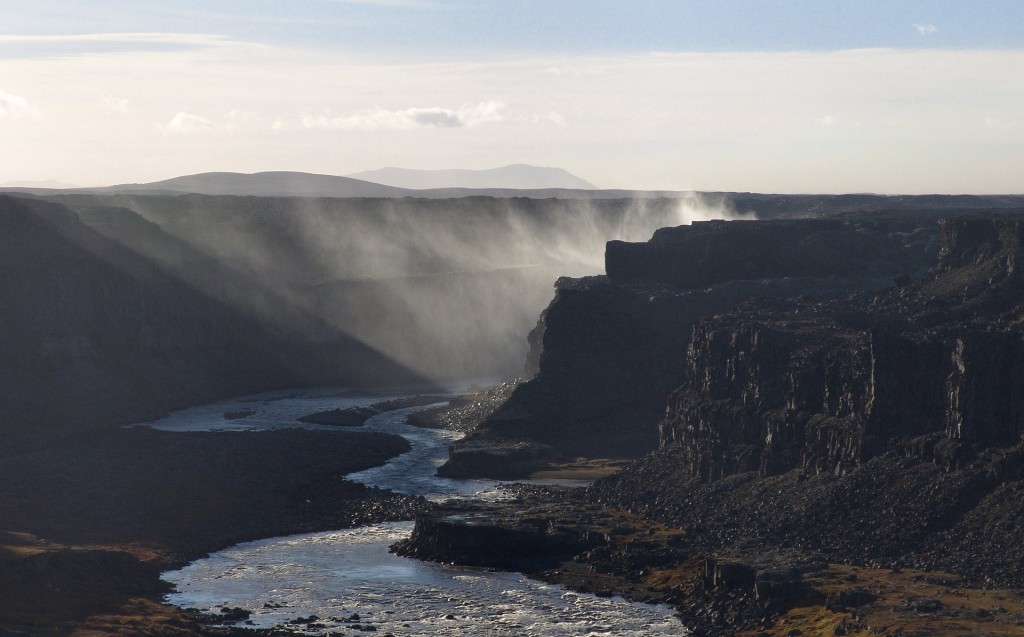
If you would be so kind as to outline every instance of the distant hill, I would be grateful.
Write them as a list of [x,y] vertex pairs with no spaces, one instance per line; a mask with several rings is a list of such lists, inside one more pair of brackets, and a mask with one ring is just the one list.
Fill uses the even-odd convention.
[[406,196],[412,193],[388,186],[347,177],[294,172],[276,171],[250,174],[226,172],[203,173],[144,184],[125,184],[87,190],[94,192],[187,193],[210,195],[286,196],[321,197],[387,197]]
[[[61,188],[59,184],[37,185],[0,186],[0,193],[7,191],[40,195],[67,194],[136,194],[145,195],[192,194],[222,196],[305,197],[336,198],[458,198],[471,196],[551,198],[617,198],[630,196],[631,191],[602,191],[562,170],[522,166],[488,171],[435,171],[439,173],[480,173],[480,180],[487,183],[527,183],[526,175],[536,174],[529,183],[542,184],[573,184],[577,185],[524,187],[518,186],[474,187],[452,187],[414,189],[373,182],[352,177],[281,171],[253,173],[213,172],[177,177],[161,181],[86,188],[79,187]],[[493,180],[487,180],[485,173],[498,174]],[[521,173],[524,177],[519,180],[514,176]],[[431,171],[407,171],[413,173]]]
[[596,186],[560,168],[516,164],[498,168],[481,170],[458,169],[438,170],[420,170],[390,167],[352,174],[347,177],[395,187],[420,190],[446,188],[495,189],[566,189],[597,190]]
[[[560,169],[521,165],[482,171],[423,171],[389,168],[361,173],[365,178],[280,171],[253,173],[213,172],[177,177],[157,182],[123,184],[104,187],[61,188],[56,182],[46,182],[46,187],[22,182],[20,186],[0,186],[0,193],[19,193],[47,197],[73,195],[127,195],[150,196],[190,194],[216,196],[335,198],[371,198],[460,199],[474,197],[578,200],[657,199],[691,199],[698,195],[713,207],[725,202],[737,214],[755,213],[760,217],[817,215],[831,212],[960,207],[975,208],[983,205],[1018,205],[1022,195],[897,195],[857,194],[834,195],[820,194],[789,195],[749,193],[608,189],[598,189]],[[577,186],[504,186],[482,187],[457,186],[410,188],[371,182],[368,178],[385,179],[389,173],[419,175],[427,179],[439,179],[448,174],[470,174],[483,180],[487,174],[503,173],[511,175],[521,168],[527,173],[538,171],[576,181]]]
[[[32,194],[41,196],[64,195],[112,195],[116,194],[157,195],[193,194],[217,196],[302,197],[335,198],[397,198],[410,197],[428,199],[460,198],[478,196],[501,198],[521,197],[543,199],[555,198],[568,199],[610,199],[648,197],[672,197],[687,196],[684,192],[661,191],[597,190],[594,186],[559,169],[549,169],[524,166],[527,171],[556,171],[562,174],[561,181],[583,184],[569,187],[559,186],[527,188],[518,187],[454,187],[412,189],[377,183],[351,177],[280,171],[255,173],[213,172],[177,177],[156,182],[122,184],[104,187],[59,188],[55,185],[44,186],[36,185],[0,186],[0,194],[7,192]],[[441,172],[489,173],[493,171],[436,171]],[[538,178],[532,183],[553,183],[542,181]],[[494,169],[499,172],[506,169]]]

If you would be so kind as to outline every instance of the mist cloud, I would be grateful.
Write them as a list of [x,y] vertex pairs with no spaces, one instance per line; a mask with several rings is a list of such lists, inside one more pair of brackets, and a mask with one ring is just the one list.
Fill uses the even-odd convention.
[[916,24],[916,23],[912,25],[918,32],[921,36],[929,36],[934,34],[938,32],[938,28],[932,24]]
[[[429,379],[501,377],[520,373],[528,350],[527,336],[554,295],[553,283],[560,277],[602,275],[607,240],[648,241],[656,229],[710,219],[738,219],[726,198],[693,193],[672,198],[593,200],[466,199],[411,201],[301,198],[255,207],[243,215],[217,213],[238,210],[240,204],[224,197],[209,210],[180,215],[138,200],[139,212],[233,269],[272,289],[277,297],[315,316],[328,325],[363,342]],[[280,304],[261,308],[274,321],[285,320]]]
[[345,117],[320,116],[303,118],[302,123],[305,128],[316,130],[413,130],[425,128],[466,128],[488,123],[501,122],[504,118],[505,105],[499,101],[487,101],[474,104],[465,104],[455,109],[439,107],[422,108],[417,107],[394,111],[379,109],[361,112]]

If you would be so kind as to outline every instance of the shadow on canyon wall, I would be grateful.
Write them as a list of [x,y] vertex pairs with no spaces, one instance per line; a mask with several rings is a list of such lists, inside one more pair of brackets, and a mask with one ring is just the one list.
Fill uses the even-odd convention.
[[[43,201],[0,197],[0,289],[6,302],[0,310],[0,407],[4,437],[29,442],[57,438],[86,430],[156,417],[171,409],[231,395],[291,386],[332,383],[345,384],[422,381],[421,377],[338,329],[316,339],[284,330],[271,322],[258,320],[234,308],[222,297],[93,230],[65,207]],[[227,278],[214,264],[198,265],[195,273]]]

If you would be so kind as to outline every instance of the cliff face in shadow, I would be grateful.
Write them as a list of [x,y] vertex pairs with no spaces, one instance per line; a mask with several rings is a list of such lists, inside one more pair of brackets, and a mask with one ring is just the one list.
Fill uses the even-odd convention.
[[65,207],[44,202],[4,197],[0,198],[0,292],[5,300],[0,312],[0,408],[5,438],[64,436],[92,427],[152,418],[174,408],[236,394],[301,384],[412,379],[412,375],[351,339],[336,339],[330,347],[298,339],[226,307],[223,302],[181,281],[161,267],[90,229]]
[[478,460],[486,441],[499,453],[506,439],[525,439],[543,446],[531,460],[578,456],[638,457],[658,445],[658,423],[664,414],[666,397],[684,381],[696,321],[747,305],[758,307],[798,296],[824,304],[864,290],[881,289],[925,270],[938,253],[938,228],[933,217],[909,214],[863,220],[834,219],[708,222],[662,229],[647,243],[609,242],[606,253],[607,276],[558,281],[556,296],[531,336],[533,347],[529,362],[537,376],[524,384],[471,437],[453,447],[453,458],[442,471],[450,475],[474,474],[480,470],[510,474],[531,469],[529,461],[517,468]]
[[1020,440],[1024,406],[1015,389],[1024,372],[1018,316],[1023,281],[1016,265],[1021,255],[1021,221],[1017,219],[959,219],[940,221],[942,247],[937,267],[924,277],[876,296],[744,311],[702,322],[696,327],[686,358],[688,367],[682,385],[672,396],[661,428],[662,446],[676,446],[694,478],[713,479],[750,470],[768,476],[798,468],[807,471],[841,473],[893,448],[894,443],[932,434],[961,446],[1013,445]]
[[1024,223],[1020,215],[951,218],[938,223],[941,248],[933,269],[890,288],[824,302],[804,298],[746,306],[696,323],[685,358],[686,367],[660,424],[660,449],[592,489],[590,497],[699,531],[709,544],[726,545],[748,536],[777,544],[811,548],[853,561],[951,570],[979,581],[1018,583],[1024,538],[1016,521],[1023,513],[1018,495],[1024,486],[1024,404],[1018,391],[1024,375],[1024,331],[1020,327],[1024,282],[1020,269]]
[[[659,401],[668,407],[648,424],[633,416],[616,422],[620,442],[634,426],[659,435],[656,449],[588,488],[570,518],[613,509],[666,525],[684,537],[689,559],[707,555],[705,579],[691,590],[697,600],[707,592],[716,602],[707,607],[693,601],[689,619],[710,634],[733,635],[743,590],[762,606],[822,603],[795,593],[763,593],[761,583],[801,581],[796,563],[804,558],[900,572],[903,568],[955,574],[957,586],[1020,589],[1024,562],[1024,404],[1019,391],[1024,375],[1024,276],[1019,265],[1024,254],[1024,209],[1013,212],[967,211],[943,220],[940,214],[899,216],[850,215],[822,224],[811,221],[704,224],[670,231],[680,236],[675,253],[664,245],[616,247],[609,251],[609,259],[632,258],[634,263],[609,263],[609,273],[632,272],[626,284],[607,278],[563,283],[532,341],[540,347],[537,377],[521,386],[465,441],[457,444],[446,472],[516,474],[578,450],[615,408],[624,414],[663,374],[676,374],[674,388]],[[696,293],[712,298],[735,286],[776,286],[787,279],[744,279],[708,284],[731,266],[735,277],[769,269],[735,268],[734,259],[780,253],[779,241],[789,241],[790,268],[807,274],[821,257],[820,269],[836,276],[791,278],[792,294],[748,295],[690,320],[688,338],[676,335],[685,306],[654,303],[654,292],[679,300]],[[438,555],[478,556],[478,545],[425,521],[417,549],[430,557],[435,537],[453,539]],[[895,273],[883,286],[851,288],[848,265]],[[613,556],[631,574],[648,574],[645,548]],[[738,584],[718,583],[717,557],[746,578]],[[621,312],[620,298],[653,311]],[[858,252],[844,252],[841,236],[848,231]],[[828,250],[792,250],[826,239]],[[610,551],[589,550],[580,561],[607,556]],[[860,259],[864,246],[888,246]],[[702,288],[686,291],[679,282],[698,281]],[[756,228],[772,244],[758,247]],[[557,516],[564,503],[555,503],[547,514]],[[744,626],[769,626],[763,617]],[[668,560],[684,572],[680,556]]]

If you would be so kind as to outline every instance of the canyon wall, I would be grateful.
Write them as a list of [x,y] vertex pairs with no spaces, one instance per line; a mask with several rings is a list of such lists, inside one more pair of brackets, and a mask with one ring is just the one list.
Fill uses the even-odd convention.
[[1024,430],[1024,406],[1017,390],[1024,372],[1021,341],[1024,334],[1012,319],[1023,280],[1015,265],[1021,255],[1021,221],[1014,219],[959,218],[940,221],[942,246],[936,268],[921,278],[879,294],[822,303],[796,301],[784,309],[738,312],[702,321],[694,329],[683,383],[672,395],[661,429],[661,445],[673,447],[693,477],[706,480],[749,471],[770,475],[797,469],[812,472],[845,472],[904,441],[931,433],[975,447],[1016,444]]
[[[765,409],[787,409],[775,385],[787,361],[771,357],[793,339],[782,330],[754,330],[737,337],[714,335],[693,327],[705,318],[742,309],[755,313],[801,296],[807,303],[826,304],[866,290],[884,289],[924,271],[938,255],[938,228],[934,216],[882,216],[868,220],[824,219],[752,221],[710,221],[659,230],[646,243],[609,242],[606,252],[606,276],[558,280],[556,295],[531,335],[532,348],[527,370],[534,378],[520,385],[506,402],[464,441],[454,445],[452,458],[442,471],[450,475],[472,475],[481,470],[514,474],[532,469],[530,461],[511,468],[502,462],[480,463],[481,446],[491,442],[497,457],[508,440],[526,440],[547,447],[532,462],[578,456],[638,457],[659,445],[658,423],[664,418],[667,396],[700,371],[690,369],[700,357],[708,358],[706,396],[721,403],[726,381],[748,370],[747,388],[735,392],[753,392],[748,401],[766,400]],[[712,456],[729,455],[737,471],[762,461],[753,441],[760,435],[752,404],[714,406],[701,398],[699,408],[706,420],[714,409],[736,422],[729,436],[732,449],[713,452]],[[813,424],[824,429],[844,426],[838,419],[851,416],[844,402],[866,400],[866,396],[829,397],[836,405],[834,422]],[[757,342],[756,360],[721,364],[731,348],[738,351]],[[722,449],[722,440],[693,435],[694,449]],[[844,373],[857,374],[856,367],[835,362],[833,385]],[[670,409],[686,409],[677,402],[700,387],[689,387],[676,393]],[[781,428],[776,435],[779,456],[788,453]],[[720,476],[722,458],[704,472]],[[660,434],[663,443],[675,436],[670,426]]]
[[[900,571],[903,567],[958,574],[963,585],[1018,588],[1024,561],[1024,402],[1019,391],[1024,378],[1024,278],[1018,266],[1024,247],[1024,209],[902,214],[851,214],[817,223],[812,221],[708,223],[664,231],[647,244],[609,246],[608,276],[559,282],[557,294],[532,335],[534,378],[522,384],[474,433],[454,446],[448,475],[520,475],[592,449],[583,444],[605,425],[619,445],[598,450],[627,455],[657,431],[657,447],[576,495],[584,510],[618,511],[663,523],[684,537],[690,554],[720,557],[746,571],[753,590],[757,560],[776,555],[788,570],[793,556]],[[483,527],[451,515],[444,525],[418,521],[413,554],[473,562]],[[645,422],[639,415],[649,400],[664,408]],[[802,249],[817,242],[827,247],[819,251]]]
[[697,322],[685,356],[685,368],[659,425],[659,449],[590,488],[589,500],[642,513],[686,531],[710,551],[744,541],[817,550],[853,563],[949,570],[985,586],[1017,581],[1024,560],[1021,491],[1024,486],[1024,409],[1020,389],[1024,376],[1024,332],[1019,325],[1024,305],[1024,278],[1017,267],[1023,246],[1024,209],[1012,214],[972,214],[938,221],[935,234],[941,242],[931,269],[887,287],[826,301],[797,296],[782,303],[753,303]]

